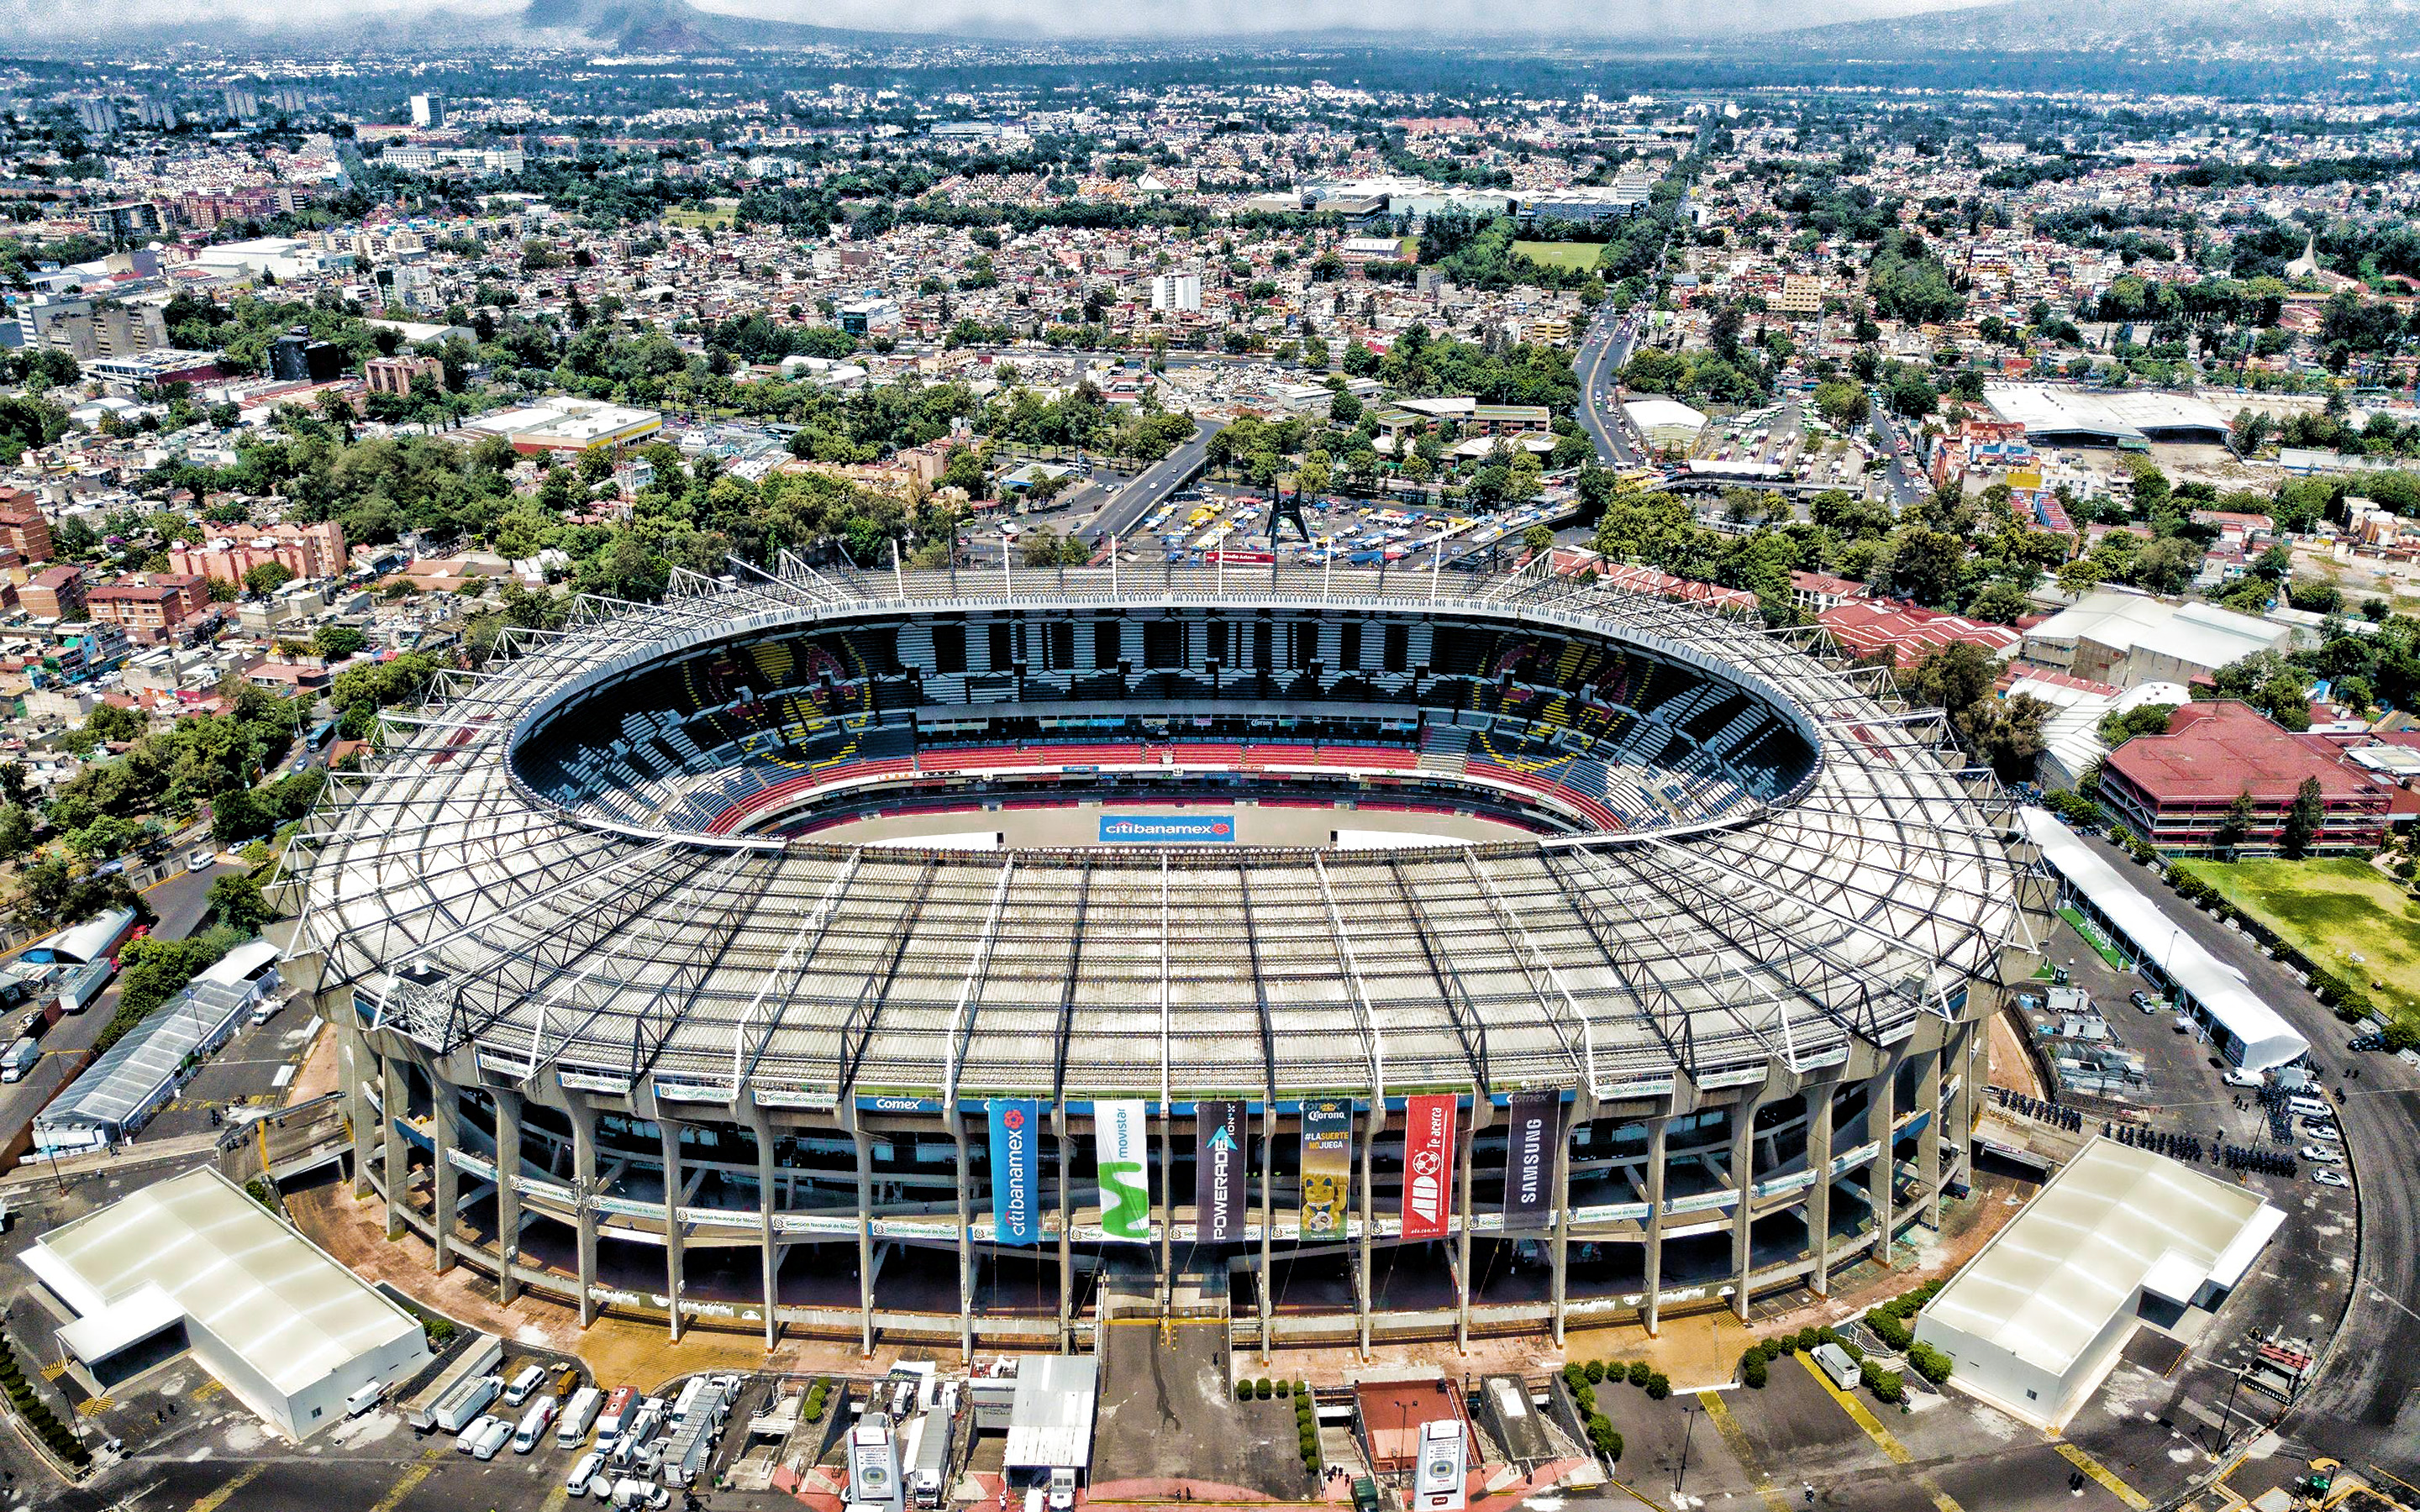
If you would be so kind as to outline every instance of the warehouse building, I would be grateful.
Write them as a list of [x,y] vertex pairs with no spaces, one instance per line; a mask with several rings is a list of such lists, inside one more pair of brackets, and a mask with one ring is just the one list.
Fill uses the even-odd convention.
[[392,1384],[416,1374],[430,1358],[419,1322],[310,1242],[210,1166],[164,1180],[46,1234],[24,1252],[24,1263],[76,1319],[56,1331],[59,1364],[96,1397],[187,1352],[276,1432],[298,1442],[342,1419],[348,1396],[370,1382]]
[[1628,401],[1622,408],[1631,423],[1645,439],[1655,451],[1683,451],[1692,446],[1706,424],[1706,415],[1683,404],[1668,398],[1652,397]]
[[114,1148],[134,1137],[159,1109],[172,1100],[197,1060],[225,1043],[252,1008],[279,985],[274,945],[256,940],[232,950],[119,1040],[33,1120],[34,1149],[44,1155],[72,1155]]
[[1984,402],[1999,420],[2024,425],[2027,441],[2042,446],[2101,446],[2140,451],[2154,443],[2224,444],[2228,433],[2227,418],[2208,404],[2185,394],[2147,392],[2099,393],[2031,383],[1986,384]]
[[2055,1433],[2100,1385],[2137,1327],[2174,1328],[2193,1311],[2213,1309],[2251,1268],[2286,1216],[2254,1194],[2151,1151],[2097,1137],[2040,1192],[2023,1214],[1988,1242],[1917,1315],[1916,1337],[1948,1355],[1954,1363],[1951,1383],[2036,1427]]

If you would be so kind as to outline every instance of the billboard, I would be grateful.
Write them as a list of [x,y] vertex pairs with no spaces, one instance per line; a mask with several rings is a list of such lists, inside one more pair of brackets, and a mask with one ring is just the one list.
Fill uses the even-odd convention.
[[1156,814],[1104,814],[1099,817],[1098,835],[1100,843],[1143,842],[1148,843],[1230,842],[1235,838],[1233,815]]
[[1242,1240],[1246,1214],[1248,1176],[1246,1106],[1239,1099],[1200,1100],[1196,1104],[1197,1239],[1208,1242],[1229,1242]]
[[1351,1104],[1344,1099],[1306,1101],[1302,1113],[1303,1147],[1300,1166],[1302,1196],[1300,1233],[1305,1240],[1342,1237],[1345,1232],[1346,1196],[1349,1185],[1351,1158]]
[[1103,1239],[1109,1242],[1148,1242],[1151,1237],[1146,1106],[1141,1101],[1107,1101],[1093,1105]]
[[1561,1122],[1561,1097],[1555,1091],[1516,1092],[1511,1096],[1507,1166],[1505,1171],[1502,1211],[1505,1229],[1545,1227],[1553,1218],[1553,1171]]
[[1451,1094],[1421,1094],[1407,1098],[1402,1220],[1402,1237],[1414,1240],[1441,1237],[1447,1232],[1455,1150],[1456,1100]]
[[992,1099],[989,1103],[990,1162],[993,1212],[997,1243],[1032,1246],[1040,1239],[1038,1167],[1039,1102],[1030,1099]]

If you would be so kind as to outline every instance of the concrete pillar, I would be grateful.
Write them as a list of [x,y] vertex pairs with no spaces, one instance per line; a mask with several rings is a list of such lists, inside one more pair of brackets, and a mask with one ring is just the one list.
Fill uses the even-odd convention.
[[1895,1224],[1893,1144],[1896,1119],[1896,1078],[1899,1062],[1892,1060],[1869,1084],[1867,1123],[1869,1136],[1877,1146],[1875,1157],[1867,1173],[1867,1192],[1875,1231],[1874,1257],[1887,1270]]
[[1572,1122],[1576,1120],[1565,1119],[1556,1149],[1554,1176],[1554,1216],[1550,1247],[1551,1262],[1551,1322],[1553,1342],[1559,1350],[1563,1346],[1566,1327],[1568,1262],[1571,1227],[1570,1199]]
[[597,1192],[596,1112],[585,1097],[570,1093],[566,1098],[572,1133],[573,1172],[572,1187],[576,1219],[576,1261],[578,1276],[580,1326],[584,1329],[594,1324],[597,1310],[592,1293],[597,1282],[597,1212],[591,1203]]
[[953,1101],[947,1113],[954,1140],[957,1193],[957,1242],[961,1307],[962,1355],[968,1364],[971,1365],[974,1347],[972,1299],[974,1287],[971,1239],[972,1208],[970,1161],[963,1107]]
[[1928,1116],[1918,1140],[1918,1180],[1924,1190],[1922,1222],[1938,1234],[1943,1226],[1943,1131],[1949,1113],[1943,1105],[1943,1050],[1939,1048],[1921,1054],[1916,1073],[1916,1106]]
[[1157,1294],[1163,1318],[1172,1312],[1173,1286],[1172,1239],[1176,1200],[1172,1149],[1173,1103],[1162,1103],[1157,1106],[1159,1124],[1159,1168],[1161,1194],[1161,1234],[1159,1247]]
[[1273,1316],[1272,1273],[1274,1216],[1273,1178],[1278,1123],[1275,1098],[1264,1100],[1260,1170],[1261,1202],[1260,1271],[1257,1304],[1261,1362],[1265,1365],[1270,1362],[1273,1346]]
[[1831,1169],[1834,1125],[1833,1096],[1838,1083],[1828,1080],[1807,1087],[1807,1167],[1814,1179],[1807,1193],[1804,1206],[1813,1267],[1808,1285],[1818,1298],[1829,1296],[1828,1269],[1830,1247]]
[[1731,1266],[1734,1281],[1732,1308],[1736,1319],[1745,1324],[1748,1318],[1750,1275],[1752,1267],[1752,1226],[1754,1215],[1754,1182],[1755,1120],[1762,1100],[1753,1095],[1743,1099],[1733,1109],[1728,1178],[1737,1195],[1733,1225]]
[[1373,1285],[1372,1252],[1374,1236],[1374,1146],[1388,1118],[1383,1099],[1373,1088],[1365,1125],[1361,1150],[1359,1194],[1360,1234],[1356,1249],[1357,1336],[1361,1360],[1366,1364],[1371,1358],[1372,1332],[1371,1304]]
[[1984,1073],[1982,1048],[1987,1035],[1971,1021],[1955,1026],[1948,1057],[1951,1073],[1957,1078],[1957,1088],[1947,1095],[1949,1103],[1946,1182],[1971,1181],[1973,1134]]
[[1063,1103],[1053,1103],[1052,1118],[1057,1159],[1059,1229],[1058,1252],[1060,1279],[1059,1320],[1059,1349],[1062,1353],[1073,1352],[1072,1169],[1071,1147]]
[[459,1138],[459,1094],[451,1085],[432,1077],[433,1211],[433,1269],[440,1275],[451,1270],[456,1262],[454,1230],[458,1218],[460,1172],[452,1159]]
[[377,1061],[359,1027],[359,1021],[349,993],[343,995],[326,1011],[332,1022],[338,1026],[340,1072],[354,1144],[352,1193],[357,1201],[368,1197],[373,1190],[369,1174],[370,1158],[374,1149],[383,1154],[383,1146],[377,1144],[378,1116],[368,1095],[368,1083],[377,1072]]
[[858,1182],[858,1240],[861,1321],[861,1355],[871,1358],[875,1338],[873,1280],[874,1270],[871,1227],[872,1190],[871,1144],[852,1098],[844,1101],[842,1113],[855,1144]]
[[382,1113],[380,1122],[386,1203],[386,1237],[391,1241],[401,1238],[405,1230],[404,1211],[409,1199],[409,1149],[398,1124],[409,1111],[405,1063],[395,1056],[382,1057],[379,1063]]
[[1666,1183],[1666,1159],[1668,1147],[1668,1116],[1650,1119],[1646,1195],[1649,1210],[1644,1228],[1645,1243],[1643,1324],[1650,1336],[1657,1335],[1660,1326],[1659,1296],[1663,1272],[1663,1239]]
[[781,1256],[774,1218],[779,1199],[775,1158],[776,1132],[769,1115],[758,1109],[752,1123],[757,1154],[764,1330],[767,1350],[775,1349],[780,1338],[779,1304],[779,1273]]
[[659,1134],[660,1165],[664,1188],[664,1227],[668,1307],[669,1341],[676,1344],[681,1338],[685,1227],[678,1213],[685,1183],[681,1159],[678,1123],[659,1110],[657,1119]]
[[1473,1207],[1472,1196],[1475,1134],[1481,1122],[1493,1108],[1489,1095],[1483,1088],[1473,1087],[1468,1115],[1463,1120],[1458,1150],[1457,1193],[1458,1231],[1455,1240],[1455,1274],[1457,1297],[1456,1348],[1459,1354],[1467,1356],[1472,1283],[1471,1234]]
[[519,1258],[519,1241],[521,1229],[522,1103],[520,1092],[498,1088],[492,1091],[495,1109],[499,1267],[497,1297],[500,1304],[509,1305],[519,1296],[520,1287],[512,1270]]

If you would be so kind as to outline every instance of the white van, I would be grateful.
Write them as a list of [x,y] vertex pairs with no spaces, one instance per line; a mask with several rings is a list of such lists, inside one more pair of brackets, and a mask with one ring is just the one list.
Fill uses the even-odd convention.
[[349,1418],[360,1415],[375,1407],[382,1397],[386,1389],[383,1383],[374,1381],[358,1389],[348,1397],[346,1405],[346,1416]]
[[514,1377],[504,1394],[505,1405],[520,1407],[545,1381],[547,1376],[545,1366],[531,1364]]
[[2332,1119],[2335,1116],[2333,1107],[2323,1101],[2312,1098],[2297,1096],[2288,1099],[2288,1108],[2296,1116],[2307,1119]]
[[549,1396],[540,1397],[530,1406],[520,1421],[513,1439],[513,1448],[516,1453],[527,1454],[542,1443],[554,1423],[557,1408],[557,1399]]
[[199,872],[208,871],[217,864],[217,855],[212,849],[207,847],[194,850],[187,858],[187,872]]

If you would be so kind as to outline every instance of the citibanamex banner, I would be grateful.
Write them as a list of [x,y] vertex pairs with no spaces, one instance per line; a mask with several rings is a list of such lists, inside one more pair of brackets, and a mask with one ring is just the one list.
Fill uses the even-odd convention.
[[1032,1245],[1039,1241],[1038,1164],[1039,1102],[1028,1099],[991,1099],[989,1103],[992,1203],[997,1242],[1008,1245]]
[[1450,1094],[1422,1094],[1407,1099],[1402,1222],[1402,1236],[1408,1240],[1437,1238],[1447,1233],[1455,1149],[1456,1101]]
[[1094,1113],[1102,1230],[1105,1241],[1145,1242],[1151,1239],[1146,1110],[1141,1101],[1095,1102]]
[[1560,1094],[1552,1091],[1516,1092],[1511,1097],[1507,1165],[1504,1175],[1502,1216],[1506,1229],[1544,1227],[1553,1221],[1553,1171],[1561,1121]]
[[1196,1103],[1197,1239],[1205,1242],[1229,1242],[1242,1240],[1247,1205],[1246,1107],[1239,1100],[1202,1100]]
[[1305,1102],[1302,1113],[1303,1145],[1301,1160],[1301,1235],[1306,1239],[1335,1238],[1343,1236],[1351,1159],[1351,1106],[1342,1099]]

